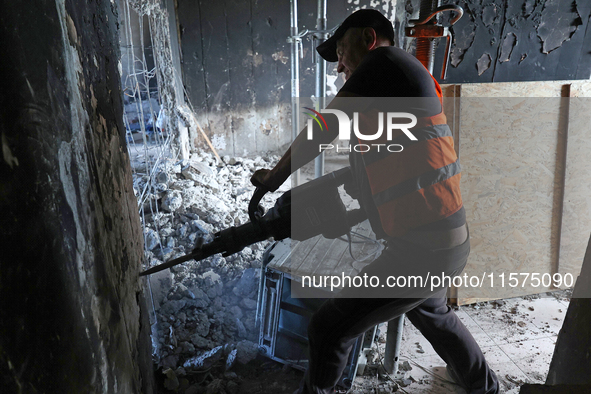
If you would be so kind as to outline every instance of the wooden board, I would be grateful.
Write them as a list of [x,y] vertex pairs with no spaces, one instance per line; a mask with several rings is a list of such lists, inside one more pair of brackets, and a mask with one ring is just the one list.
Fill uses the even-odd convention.
[[560,251],[559,273],[563,274],[570,273],[576,278],[579,274],[585,254],[586,247],[591,233],[591,169],[589,165],[589,153],[591,149],[591,131],[589,125],[589,118],[591,111],[591,83],[572,83],[569,111],[567,154],[566,161],[566,174],[564,196],[564,204],[562,220],[562,231]]

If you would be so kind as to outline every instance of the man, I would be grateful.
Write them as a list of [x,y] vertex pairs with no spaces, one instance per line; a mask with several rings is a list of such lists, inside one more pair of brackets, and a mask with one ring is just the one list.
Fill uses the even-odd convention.
[[[330,39],[317,47],[318,53],[329,62],[338,61],[338,72],[344,74],[346,83],[326,109],[342,111],[358,122],[356,134],[358,142],[372,148],[351,151],[350,161],[361,207],[365,210],[376,236],[386,241],[386,247],[380,256],[361,272],[383,278],[387,275],[424,275],[437,271],[451,276],[459,274],[465,266],[469,252],[469,240],[459,186],[460,169],[453,147],[453,140],[442,111],[440,87],[418,60],[393,45],[394,34],[391,23],[376,10],[360,10],[349,16]],[[446,286],[430,290],[415,287],[382,290],[378,293],[368,292],[364,289],[345,288],[337,297],[326,302],[314,315],[308,328],[309,344],[309,366],[299,393],[332,393],[346,365],[348,355],[357,337],[376,324],[390,320],[404,313],[429,341],[447,364],[450,375],[470,393],[498,393],[497,377],[487,364],[479,347],[460,320],[446,304]],[[312,140],[303,131],[273,169],[256,171],[251,180],[256,186],[275,191],[291,174],[319,154],[319,144],[328,144],[338,136],[339,126],[335,116],[326,115],[327,130],[314,129]],[[417,123],[411,130],[371,135],[378,127],[375,120],[388,111],[416,116]],[[383,147],[389,142],[396,142],[402,149],[387,150]]]

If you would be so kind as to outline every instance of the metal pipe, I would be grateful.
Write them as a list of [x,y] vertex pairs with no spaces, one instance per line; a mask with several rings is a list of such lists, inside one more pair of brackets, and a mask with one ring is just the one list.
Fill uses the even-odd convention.
[[[326,61],[320,56],[316,56],[317,61],[316,64],[316,95],[318,102],[317,110],[323,109],[325,107],[326,85]],[[315,45],[317,46],[321,44],[326,40],[327,36],[326,27],[327,29],[327,20],[326,16],[327,8],[327,0],[318,0],[318,15],[317,19],[316,30],[320,32],[316,36],[316,41]],[[324,175],[324,153],[321,153],[315,160],[315,177],[318,178]]]
[[[290,31],[291,55],[291,98],[292,120],[292,142],[294,141],[300,131],[299,118],[299,46],[300,39],[296,38],[298,35],[298,24],[297,11],[298,9],[297,0],[290,0],[291,9],[290,7],[291,23]],[[300,184],[300,171],[297,170],[292,181],[292,186],[296,186]]]
[[[430,38],[418,37],[416,44],[416,58],[428,69],[431,74],[433,73],[433,68],[435,49],[435,43],[434,39]],[[419,20],[427,19],[440,5],[440,0],[422,0],[420,5]],[[433,18],[426,23],[429,24],[437,24],[437,18]]]
[[271,341],[274,333],[274,325],[276,317],[277,290],[274,288],[269,288],[268,291],[266,310],[265,324],[264,335],[264,339]]
[[421,17],[420,19],[414,20],[409,20],[409,22],[418,25],[425,24],[440,13],[446,11],[455,11],[456,15],[449,21],[450,26],[455,24],[463,15],[463,8],[457,5],[447,4],[449,5],[444,5],[436,7],[432,12],[425,17]]
[[398,363],[403,331],[405,315],[403,313],[402,315],[388,322],[384,361],[384,367],[387,373],[391,375],[396,375],[398,368]]
[[257,301],[257,306],[255,318],[255,325],[258,327],[261,323],[264,309],[263,308],[264,303],[265,281],[266,267],[270,261],[271,251],[273,247],[267,248],[263,254],[260,270],[260,277],[258,294]]

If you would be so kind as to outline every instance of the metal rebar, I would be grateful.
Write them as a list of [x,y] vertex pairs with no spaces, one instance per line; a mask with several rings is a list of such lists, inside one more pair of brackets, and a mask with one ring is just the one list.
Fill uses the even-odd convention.
[[[325,107],[326,85],[326,61],[320,56],[316,56],[317,61],[316,66],[316,86],[317,110],[323,109]],[[319,32],[316,36],[316,45],[320,45],[326,40],[327,36],[326,30],[327,24],[326,11],[327,13],[327,0],[318,0],[318,14],[316,28]],[[315,177],[318,178],[324,175],[324,152],[315,158]]]
[[[418,37],[416,44],[416,58],[428,69],[430,73],[433,73],[433,69],[435,49],[435,41],[431,38]],[[419,19],[427,18],[440,4],[440,0],[422,0],[420,6]],[[427,24],[437,24],[437,17],[430,20]]]
[[398,363],[403,331],[405,315],[403,313],[402,315],[388,322],[384,361],[384,367],[387,373],[391,375],[396,374],[398,367]]
[[[294,141],[300,131],[299,116],[299,46],[300,38],[296,38],[298,35],[298,22],[297,13],[298,9],[297,0],[291,0],[290,4],[291,18],[291,26],[290,31],[291,37],[291,96],[292,118],[292,141]],[[300,172],[298,169],[293,180],[293,186],[296,186],[300,184]]]

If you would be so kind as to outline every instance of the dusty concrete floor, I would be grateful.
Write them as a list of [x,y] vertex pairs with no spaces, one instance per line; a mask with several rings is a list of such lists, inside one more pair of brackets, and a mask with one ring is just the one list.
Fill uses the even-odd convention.
[[[489,364],[500,380],[502,393],[518,393],[520,385],[524,383],[545,383],[556,340],[569,304],[568,298],[562,292],[509,299],[458,307],[456,313],[472,334],[482,349]],[[402,389],[408,393],[464,393],[461,388],[448,382],[445,375],[445,364],[421,334],[406,320],[400,361],[408,360],[413,369],[408,372],[408,378],[414,382]],[[358,378],[355,383],[363,384],[362,380]]]
[[[545,383],[556,340],[568,307],[569,301],[564,292],[557,292],[502,300],[457,307],[455,312],[470,331],[482,349],[490,366],[498,376],[501,386],[501,393],[516,394],[523,383]],[[463,389],[451,382],[445,371],[445,363],[435,352],[431,345],[410,322],[406,319],[400,356],[400,362],[407,361],[412,369],[405,374],[405,387],[399,387],[397,392],[413,394],[429,394],[466,393]],[[292,393],[298,386],[302,373],[272,361],[266,361],[261,357],[249,366],[245,366],[238,372],[242,380],[239,393],[248,394]],[[387,383],[387,379],[377,377],[377,368],[368,368],[365,375],[356,377],[351,393],[358,394],[391,393],[395,389]],[[378,357],[384,353],[384,342],[386,327],[380,325],[381,339],[377,347]]]

